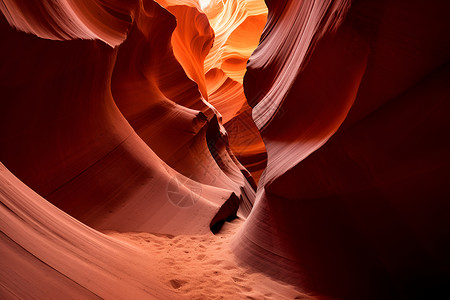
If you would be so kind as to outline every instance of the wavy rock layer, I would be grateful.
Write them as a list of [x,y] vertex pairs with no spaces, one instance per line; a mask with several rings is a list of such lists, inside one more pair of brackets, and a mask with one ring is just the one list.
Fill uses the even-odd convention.
[[[201,233],[219,221],[235,214],[240,200],[244,202],[242,213],[247,214],[255,198],[253,182],[247,171],[236,159],[229,149],[226,134],[216,110],[203,99],[201,92],[206,96],[203,63],[214,36],[206,17],[195,8],[184,6],[170,8],[182,21],[196,15],[197,21],[190,26],[177,26],[175,17],[153,1],[138,2],[120,7],[116,2],[98,4],[88,1],[84,10],[75,15],[87,24],[103,22],[107,27],[109,18],[89,21],[91,4],[104,8],[112,18],[127,12],[128,26],[121,28],[121,34],[127,34],[127,39],[120,46],[113,49],[97,41],[70,41],[61,43],[14,32],[7,24],[2,24],[3,55],[10,58],[3,69],[2,80],[6,96],[10,101],[2,112],[2,144],[7,145],[0,150],[1,158],[5,165],[33,189],[76,218],[97,229],[140,230],[175,234],[183,232]],[[54,1],[31,14],[29,19],[41,17],[40,12],[46,12],[45,18],[34,25],[36,30],[26,30],[37,34],[49,24],[73,20],[55,14],[55,9],[70,12],[74,5]],[[15,7],[8,2],[1,7],[11,25],[24,30],[19,22],[26,6]],[[64,39],[86,39],[83,32],[67,33]],[[99,33],[92,38],[104,40],[98,26]],[[25,154],[30,147],[34,147],[32,156]],[[39,56],[40,66],[34,63]],[[47,34],[42,34],[40,38],[49,38]]]
[[[215,107],[220,114],[219,121],[227,127],[227,142],[233,150],[234,155],[246,168],[243,172],[251,171],[252,180],[258,181],[261,173],[265,169],[266,155],[264,144],[256,127],[251,119],[251,110],[244,95],[242,83],[247,61],[258,44],[258,40],[266,21],[267,9],[263,2],[259,0],[229,0],[225,1],[217,0],[209,1],[208,5],[199,7],[199,2],[192,0],[158,0],[158,2],[176,16],[179,24],[172,37],[172,44],[175,55],[191,79],[197,83],[204,98]],[[213,33],[214,42],[208,38]],[[249,139],[242,139],[241,136],[252,137]],[[209,25],[205,24],[207,20]]]
[[235,251],[242,260],[285,280],[299,284],[317,293],[344,299],[423,299],[449,292],[444,288],[449,277],[448,245],[449,235],[449,190],[445,182],[449,179],[450,161],[448,157],[450,124],[445,116],[450,110],[449,72],[450,40],[444,29],[450,28],[450,21],[444,15],[449,6],[443,0],[425,8],[420,1],[351,1],[312,1],[267,1],[269,17],[260,45],[250,60],[244,83],[245,92],[253,108],[253,116],[266,145],[268,156],[267,168],[261,179],[254,209],[235,240]]
[[0,254],[1,278],[0,293],[1,299],[16,299],[43,298],[50,299],[73,298],[95,299],[116,298],[129,298],[150,299],[166,297],[175,297],[175,295],[160,284],[155,283],[158,275],[152,267],[154,262],[151,256],[143,251],[112,239],[83,224],[61,211],[30,189],[0,164]]
[[[266,164],[266,150],[259,133],[250,118],[251,110],[243,93],[242,81],[246,70],[246,62],[258,44],[258,40],[266,23],[267,13],[267,8],[261,1],[249,0],[240,1],[234,0],[221,1],[217,0],[212,0],[213,4],[211,4],[204,10],[216,35],[214,45],[205,60],[205,70],[210,102],[215,106],[222,115],[224,123],[227,129],[231,148],[236,156],[251,173],[257,182]],[[248,139],[242,139],[243,136],[251,137]]]
[[10,0],[3,0],[0,4],[0,9],[10,25],[21,31],[34,34],[42,38],[53,40],[87,39],[92,40],[96,39],[101,40],[112,46],[117,46],[125,40],[126,36],[126,32],[132,21],[133,15],[138,4],[138,1],[129,1],[126,3],[112,0],[108,1],[94,0],[85,0],[81,1],[67,0],[31,0],[26,2]]
[[[131,29],[127,41],[120,47],[112,78],[112,90],[115,101],[123,114],[141,138],[157,155],[173,168],[187,177],[200,183],[227,189],[240,196],[241,188],[255,194],[244,178],[239,166],[234,163],[229,152],[213,139],[224,136],[217,122],[215,111],[204,101],[195,82],[190,80],[176,59],[172,47],[175,38],[179,39],[180,33],[172,36],[172,44],[170,37],[175,25],[175,18],[155,4],[153,9],[161,12],[139,16]],[[197,40],[202,49],[211,44],[212,36],[210,30],[202,29],[209,35],[200,35],[197,29],[190,35]],[[169,24],[173,26],[165,35],[160,32],[157,36],[150,34]],[[194,12],[188,7],[175,7],[174,10],[181,14]],[[178,44],[173,49],[181,48],[187,44],[177,40]],[[191,61],[192,66],[198,66],[195,61]],[[207,23],[206,16],[200,20]],[[204,61],[199,56],[199,64]],[[209,148],[216,150],[213,154]],[[223,160],[224,168],[220,167]],[[206,25],[200,22],[198,26]],[[191,52],[191,58],[196,53]],[[150,18],[146,15],[156,16]],[[187,27],[186,31],[193,28]]]
[[[172,7],[173,14],[186,21],[178,26],[175,17],[155,2],[148,0],[125,3],[114,1],[53,1],[18,3],[11,1],[2,1],[0,8],[5,17],[0,20],[1,56],[9,58],[0,64],[0,86],[3,91],[0,116],[0,160],[14,175],[1,165],[2,235],[2,295],[28,297],[27,292],[37,289],[33,296],[56,298],[69,295],[91,298],[161,298],[163,288],[151,281],[158,281],[156,272],[144,272],[151,267],[151,261],[143,254],[111,240],[86,226],[100,230],[141,231],[170,234],[204,234],[228,218],[236,215],[239,205],[244,216],[250,211],[255,193],[252,178],[229,149],[226,133],[217,110],[203,99],[207,97],[203,62],[211,46],[214,35],[205,15],[190,7]],[[47,295],[41,281],[35,279],[43,275],[59,287]],[[78,220],[76,221],[41,198],[35,192]],[[14,282],[31,282],[29,291]],[[196,17],[196,23],[186,24],[190,17]],[[86,273],[95,273],[96,280],[92,280]],[[169,291],[164,297],[174,298]],[[146,266],[139,266],[141,260],[146,262]],[[18,176],[28,187],[13,176]],[[55,256],[50,249],[61,254]]]
[[[199,235],[218,230],[223,222],[238,215],[246,220],[233,239],[233,253],[243,264],[326,299],[410,299],[447,298],[450,273],[449,177],[450,47],[448,7],[445,0],[426,5],[423,1],[385,0],[266,0],[267,8],[261,0],[135,0],[66,0],[24,1],[0,0],[0,92],[0,288],[0,298],[95,298],[172,299],[182,297],[162,285],[155,256],[100,233],[96,230],[137,231],[175,235]],[[182,289],[182,281],[170,279],[172,289]],[[251,287],[240,286],[238,296],[253,291]],[[224,261],[207,261],[212,267],[221,266]],[[293,291],[277,283],[277,291]]]

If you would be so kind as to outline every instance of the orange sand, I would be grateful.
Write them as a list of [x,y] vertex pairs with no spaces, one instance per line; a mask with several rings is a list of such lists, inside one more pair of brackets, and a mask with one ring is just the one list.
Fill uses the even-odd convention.
[[144,232],[133,232],[121,233],[114,231],[105,231],[104,233],[111,237],[148,252],[156,262],[154,269],[158,271],[163,284],[180,295],[180,298],[197,299],[285,299],[314,299],[313,297],[299,291],[296,287],[277,281],[263,274],[238,264],[229,247],[232,237],[242,223],[241,218],[230,222],[225,223],[220,232],[215,235],[211,233],[202,235],[182,235],[178,236],[162,235],[157,235]]

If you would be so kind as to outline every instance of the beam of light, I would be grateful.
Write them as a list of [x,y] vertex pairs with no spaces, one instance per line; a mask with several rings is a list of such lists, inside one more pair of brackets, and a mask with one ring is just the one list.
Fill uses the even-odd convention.
[[200,5],[202,10],[209,6],[211,1],[212,0],[199,0]]

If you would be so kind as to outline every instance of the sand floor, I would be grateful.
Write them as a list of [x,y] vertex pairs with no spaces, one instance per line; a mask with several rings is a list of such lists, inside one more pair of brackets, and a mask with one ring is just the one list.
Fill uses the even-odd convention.
[[168,288],[177,292],[181,298],[194,299],[281,299],[315,299],[299,291],[295,287],[281,282],[276,281],[265,275],[238,264],[229,248],[230,240],[241,224],[243,220],[237,219],[226,223],[218,234],[210,234],[194,236],[176,236],[158,235],[147,233],[120,233],[112,231],[103,232],[112,237],[142,249],[158,261],[156,267],[161,277],[155,280],[161,280]]

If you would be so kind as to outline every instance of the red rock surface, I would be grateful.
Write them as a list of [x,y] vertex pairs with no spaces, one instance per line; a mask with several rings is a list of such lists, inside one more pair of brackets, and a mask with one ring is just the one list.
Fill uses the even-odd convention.
[[0,292],[1,299],[41,299],[82,298],[86,299],[103,298],[138,298],[143,299],[168,297],[176,296],[155,280],[158,275],[154,268],[155,262],[149,254],[141,250],[116,241],[70,217],[37,194],[19,180],[2,165],[0,165],[0,185],[1,189],[0,226],[1,279]]
[[[364,0],[285,1],[262,0],[134,0],[61,0],[29,1],[1,0],[0,5],[0,201],[0,298],[49,298],[168,299],[213,297],[287,299],[306,297],[321,299],[444,299],[450,279],[449,153],[450,109],[450,20],[447,15],[450,7],[446,1]],[[226,236],[213,236],[224,221],[239,216],[239,231],[228,230]],[[180,257],[179,267],[169,255]],[[207,278],[211,286],[201,286]]]
[[253,99],[253,116],[262,133],[268,155],[267,168],[260,181],[255,207],[236,239],[235,251],[242,260],[283,279],[320,293],[343,299],[422,299],[435,298],[446,292],[449,276],[448,244],[450,231],[448,182],[449,176],[449,128],[450,94],[448,61],[450,57],[449,19],[444,16],[449,4],[441,0],[429,6],[420,1],[352,1],[351,6],[345,1],[266,1],[271,13],[260,45],[250,61],[244,83],[247,99]]

